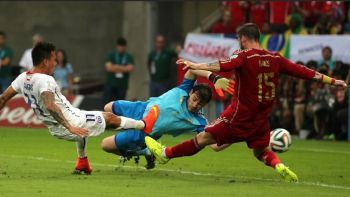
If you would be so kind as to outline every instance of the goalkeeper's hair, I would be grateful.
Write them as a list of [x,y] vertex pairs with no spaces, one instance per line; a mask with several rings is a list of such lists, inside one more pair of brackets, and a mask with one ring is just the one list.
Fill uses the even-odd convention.
[[205,104],[209,103],[210,99],[211,101],[212,95],[212,91],[210,87],[208,85],[204,84],[198,84],[193,87],[192,92],[197,94],[199,98],[201,103],[205,103]]
[[238,37],[244,36],[248,38],[250,40],[259,41],[260,37],[260,33],[259,29],[257,25],[253,23],[248,23],[244,24],[238,28],[237,33]]

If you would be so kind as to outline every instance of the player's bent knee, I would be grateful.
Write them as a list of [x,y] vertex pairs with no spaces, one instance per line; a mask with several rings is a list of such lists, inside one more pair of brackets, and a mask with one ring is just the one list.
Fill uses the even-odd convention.
[[115,136],[109,136],[111,137],[104,138],[101,143],[101,147],[105,152],[109,152],[109,153],[113,152],[113,154],[116,150],[117,149],[115,144],[114,137]]
[[203,148],[204,147],[211,144],[215,143],[215,141],[211,134],[206,132],[202,132],[198,134],[195,137],[199,146]]
[[113,102],[110,102],[104,106],[104,111],[107,112],[112,112],[112,110]]

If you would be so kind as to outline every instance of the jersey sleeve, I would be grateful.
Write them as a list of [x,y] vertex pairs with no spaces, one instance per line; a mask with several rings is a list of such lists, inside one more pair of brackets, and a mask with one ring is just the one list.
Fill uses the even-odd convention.
[[219,60],[220,70],[225,72],[230,71],[243,65],[245,61],[245,56],[243,52],[236,52],[228,58],[223,60]]
[[296,77],[309,80],[313,78],[315,75],[316,73],[317,72],[313,70],[308,68],[305,66],[294,63],[285,58],[281,56],[280,57],[280,71],[283,73]]
[[24,85],[23,84],[23,81],[21,84],[22,79],[22,75],[20,75],[11,83],[11,87],[18,93],[21,93],[20,84]]
[[178,87],[179,88],[186,91],[188,93],[192,90],[196,80],[190,79],[186,79],[186,77],[183,81]]
[[56,89],[58,86],[56,82],[53,77],[44,77],[46,78],[42,79],[41,83],[38,88],[39,93],[41,94],[46,91],[47,91],[55,93]]

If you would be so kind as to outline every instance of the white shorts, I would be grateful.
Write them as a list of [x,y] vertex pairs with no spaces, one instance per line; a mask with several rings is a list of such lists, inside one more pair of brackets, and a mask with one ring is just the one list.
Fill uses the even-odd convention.
[[[87,129],[89,131],[89,135],[87,136],[97,136],[104,132],[106,127],[106,123],[101,111],[83,111],[81,110],[79,114],[68,119],[69,123],[73,126]],[[60,139],[63,139],[71,141],[77,141],[80,137],[76,135],[71,133],[63,126],[59,124],[46,124],[51,134],[52,135]]]

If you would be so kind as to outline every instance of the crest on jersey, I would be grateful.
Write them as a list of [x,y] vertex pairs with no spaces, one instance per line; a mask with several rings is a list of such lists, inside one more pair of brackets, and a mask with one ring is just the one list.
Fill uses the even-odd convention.
[[237,58],[239,56],[236,54],[232,54],[229,58],[230,60],[233,59]]

